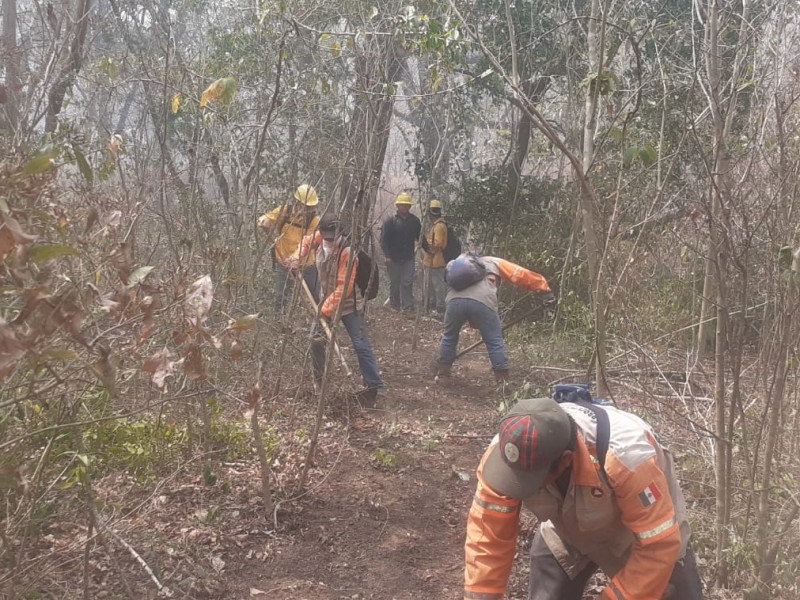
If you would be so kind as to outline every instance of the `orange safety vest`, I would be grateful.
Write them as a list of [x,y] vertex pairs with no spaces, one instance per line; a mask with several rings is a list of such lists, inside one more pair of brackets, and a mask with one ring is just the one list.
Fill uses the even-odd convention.
[[503,598],[515,555],[520,510],[523,504],[542,522],[541,533],[545,542],[568,575],[575,575],[593,561],[612,579],[601,598],[617,600],[659,600],[667,585],[676,561],[684,554],[690,534],[685,506],[670,454],[658,444],[649,425],[634,415],[611,407],[603,407],[609,414],[611,434],[605,465],[606,479],[600,473],[595,449],[596,433],[595,418],[590,409],[566,402],[562,407],[578,425],[578,446],[573,458],[571,480],[564,498],[554,485],[547,486],[534,496],[521,501],[507,498],[495,492],[483,480],[483,466],[497,439],[484,455],[478,470],[478,486],[467,524],[465,586],[464,599],[499,600]]

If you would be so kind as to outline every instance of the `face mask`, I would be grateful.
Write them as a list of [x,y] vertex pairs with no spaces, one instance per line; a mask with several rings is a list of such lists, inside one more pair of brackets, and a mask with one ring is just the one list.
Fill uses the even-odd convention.
[[330,254],[332,252],[333,246],[333,240],[324,240],[323,238],[322,246],[324,257],[327,258]]

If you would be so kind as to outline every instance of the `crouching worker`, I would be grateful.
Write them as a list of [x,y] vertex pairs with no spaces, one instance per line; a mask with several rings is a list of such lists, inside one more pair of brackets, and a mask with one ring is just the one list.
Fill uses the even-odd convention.
[[599,568],[611,579],[598,598],[602,600],[699,600],[703,595],[695,558],[689,546],[689,530],[685,506],[670,454],[660,446],[650,426],[633,414],[569,397],[570,401],[559,403],[549,398],[521,400],[500,422],[499,431],[486,451],[477,470],[477,489],[468,519],[465,552],[465,599],[502,600],[513,564],[522,505],[530,509],[541,523],[532,541],[528,600],[580,600],[589,577]]
[[445,275],[448,287],[445,304],[444,331],[441,339],[436,375],[448,376],[456,356],[460,332],[464,324],[468,322],[480,331],[483,341],[486,346],[495,376],[499,380],[508,379],[509,365],[498,310],[497,291],[502,279],[517,286],[544,294],[545,307],[555,304],[555,298],[544,276],[500,258],[466,253],[460,255],[446,266]]
[[[363,407],[374,407],[378,392],[384,385],[380,375],[376,358],[371,348],[364,326],[359,298],[355,288],[356,275],[358,268],[358,256],[354,260],[349,279],[347,277],[348,263],[351,251],[349,237],[343,234],[340,222],[334,214],[327,213],[321,218],[317,232],[303,237],[299,247],[292,258],[292,264],[304,264],[304,259],[312,250],[316,250],[316,265],[322,287],[322,300],[319,311],[321,317],[330,320],[341,303],[340,318],[348,333],[354,348],[365,388],[357,394],[358,399]],[[315,378],[321,380],[325,365],[324,337],[311,348]]]

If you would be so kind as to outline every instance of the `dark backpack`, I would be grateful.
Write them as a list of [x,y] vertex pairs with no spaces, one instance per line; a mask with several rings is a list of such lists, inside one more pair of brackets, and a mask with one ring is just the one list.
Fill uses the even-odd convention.
[[471,253],[464,253],[447,263],[445,270],[445,280],[450,287],[457,291],[462,291],[484,279],[486,275],[486,268],[483,263],[479,261],[479,255]]
[[576,404],[586,408],[594,413],[596,417],[597,428],[596,451],[601,474],[607,479],[604,467],[610,440],[610,424],[608,415],[603,406],[611,404],[606,400],[592,397],[587,384],[557,384],[554,389],[553,398],[556,402],[561,403],[567,402]]
[[446,263],[457,258],[462,252],[462,245],[460,240],[454,229],[445,223],[447,230],[447,242],[445,247],[443,250],[443,257]]
[[[372,300],[377,297],[379,290],[379,272],[378,265],[366,251],[360,249],[357,255],[358,262],[355,274],[355,283],[362,297],[366,300]],[[341,259],[341,255],[345,248],[350,247],[350,239],[349,235],[343,235],[338,242],[340,249],[337,258],[337,264]]]
[[355,277],[355,281],[362,297],[368,300],[372,300],[377,297],[379,289],[379,272],[377,263],[364,251],[360,250],[358,253],[358,264]]

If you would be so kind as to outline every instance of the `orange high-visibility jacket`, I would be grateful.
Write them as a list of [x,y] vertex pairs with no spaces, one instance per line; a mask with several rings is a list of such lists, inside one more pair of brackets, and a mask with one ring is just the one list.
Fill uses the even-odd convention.
[[473,285],[459,291],[449,287],[446,298],[447,302],[455,298],[466,298],[475,300],[484,304],[493,310],[498,311],[498,304],[497,291],[501,281],[507,281],[518,287],[541,293],[546,293],[551,291],[546,279],[540,274],[529,270],[519,265],[501,258],[489,256],[483,256],[478,259],[486,269],[486,277]]
[[578,424],[578,447],[574,457],[570,483],[565,497],[551,484],[534,496],[520,501],[504,497],[487,486],[483,478],[484,463],[497,439],[492,442],[479,465],[477,490],[467,523],[465,583],[464,599],[499,600],[503,598],[514,558],[521,506],[527,506],[542,523],[541,533],[548,547],[568,574],[573,577],[593,561],[612,579],[600,598],[604,600],[655,600],[661,598],[676,562],[685,551],[689,536],[685,507],[669,453],[659,446],[649,425],[634,415],[611,407],[603,407],[608,413],[611,426],[611,437],[605,464],[606,479],[600,473],[596,454],[596,418],[590,410],[577,404],[565,403],[561,406]]
[[316,231],[312,234],[303,237],[297,250],[292,257],[293,261],[305,264],[305,257],[311,254],[312,250],[316,248],[316,262],[324,298],[320,308],[320,315],[329,318],[333,316],[340,303],[344,301],[341,317],[357,310],[357,299],[354,293],[355,278],[358,265],[358,257],[355,257],[349,280],[347,276],[347,267],[350,256],[350,247],[340,248],[337,241],[329,255],[325,256],[322,246],[323,241],[320,232]]

